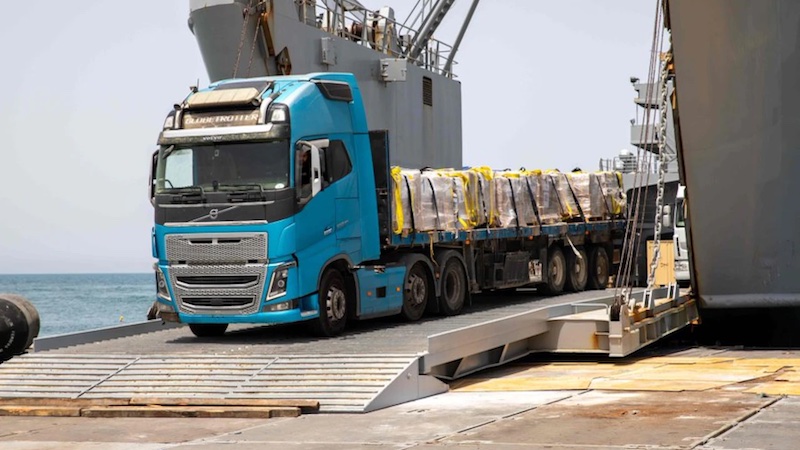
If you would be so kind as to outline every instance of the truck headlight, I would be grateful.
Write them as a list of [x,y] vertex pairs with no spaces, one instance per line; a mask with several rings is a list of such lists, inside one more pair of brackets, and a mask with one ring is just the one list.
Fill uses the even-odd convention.
[[160,268],[156,267],[155,270],[156,281],[157,293],[158,297],[167,301],[172,301],[168,290],[165,276]]
[[267,112],[267,118],[266,122],[271,123],[289,123],[289,111],[288,107],[284,104],[274,103],[276,104],[271,104]]
[[288,272],[291,265],[281,265],[273,273],[270,281],[267,298],[269,300],[280,297],[286,294],[288,281]]

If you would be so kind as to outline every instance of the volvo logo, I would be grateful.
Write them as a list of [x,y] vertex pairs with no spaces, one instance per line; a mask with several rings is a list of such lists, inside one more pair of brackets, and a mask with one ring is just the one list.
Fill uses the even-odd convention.
[[[239,208],[238,204],[237,206],[232,206],[221,210],[217,208],[209,209],[208,213],[191,220],[190,222],[201,222],[207,220],[217,220],[220,215]],[[205,208],[205,205],[197,205],[198,208]]]

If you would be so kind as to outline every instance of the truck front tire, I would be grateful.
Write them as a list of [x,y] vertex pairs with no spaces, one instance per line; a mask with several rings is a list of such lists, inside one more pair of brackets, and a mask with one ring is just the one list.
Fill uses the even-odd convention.
[[345,329],[347,321],[347,288],[342,274],[337,269],[328,269],[322,278],[318,298],[318,306],[319,316],[317,320],[313,322],[312,331],[317,335],[325,337],[332,337],[340,335]]
[[223,336],[228,327],[228,324],[194,324],[189,324],[189,328],[196,337],[219,337]]

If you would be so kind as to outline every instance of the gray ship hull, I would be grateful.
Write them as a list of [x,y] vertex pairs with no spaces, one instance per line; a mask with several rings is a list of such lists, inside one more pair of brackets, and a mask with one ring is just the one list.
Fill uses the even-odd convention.
[[[392,150],[390,164],[415,168],[428,166],[462,168],[461,82],[409,63],[400,65],[403,69],[402,80],[382,78],[382,62],[396,58],[343,38],[335,36],[301,21],[294,0],[274,0],[271,4],[270,16],[272,44],[276,53],[285,48],[291,62],[291,74],[302,74],[321,72],[351,72],[357,78],[367,113],[370,130],[389,130]],[[195,36],[211,82],[233,77],[235,72],[237,78],[258,77],[280,74],[275,57],[269,56],[262,28],[257,33],[256,16],[244,19],[243,10],[250,0],[191,0],[189,25]],[[424,103],[426,79],[429,83],[429,103]],[[326,57],[323,52],[323,42],[329,49]]]
[[800,236],[794,229],[800,222],[800,203],[796,199],[800,189],[800,17],[800,3],[796,0],[670,0],[668,6],[676,75],[678,148],[681,173],[687,192],[693,287],[705,308],[767,308],[800,306]]

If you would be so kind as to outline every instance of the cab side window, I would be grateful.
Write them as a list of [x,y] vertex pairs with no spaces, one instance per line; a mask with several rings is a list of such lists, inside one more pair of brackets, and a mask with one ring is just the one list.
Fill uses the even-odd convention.
[[341,140],[331,140],[328,148],[324,149],[324,156],[321,154],[322,171],[326,186],[343,178],[352,171],[352,164],[344,144]]

